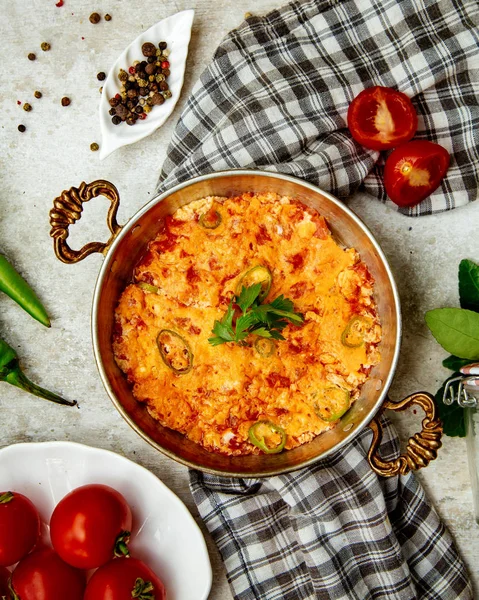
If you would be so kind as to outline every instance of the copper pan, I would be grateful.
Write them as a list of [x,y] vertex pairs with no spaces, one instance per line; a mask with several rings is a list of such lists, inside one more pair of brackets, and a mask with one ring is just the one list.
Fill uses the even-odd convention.
[[[232,170],[197,177],[179,185],[154,198],[122,227],[115,221],[120,196],[111,182],[100,180],[65,191],[55,201],[50,216],[56,256],[65,263],[76,263],[95,251],[106,255],[95,286],[92,313],[92,330],[94,353],[102,381],[115,407],[137,433],[162,453],[189,467],[219,475],[238,477],[262,477],[285,473],[314,464],[346,445],[368,425],[373,431],[373,440],[368,456],[372,468],[380,475],[391,476],[423,467],[436,457],[442,432],[432,395],[418,391],[397,404],[388,400],[387,395],[396,367],[400,348],[401,330],[400,305],[396,285],[388,263],[379,245],[361,220],[342,203],[331,195],[310,184],[286,175],[249,170]],[[268,191],[293,197],[316,210],[326,218],[334,236],[343,245],[356,248],[376,281],[375,294],[383,330],[383,338],[380,346],[381,362],[373,370],[369,379],[363,386],[360,397],[335,428],[318,436],[312,441],[295,449],[272,455],[230,457],[208,452],[182,435],[158,424],[148,413],[144,405],[136,401],[123,374],[115,363],[111,343],[115,309],[121,292],[131,280],[134,267],[145,252],[148,242],[155,237],[163,225],[165,216],[188,203],[209,195],[230,196],[246,192],[262,193]],[[382,434],[379,416],[382,409],[403,410],[413,404],[421,406],[426,414],[422,424],[422,431],[410,438],[405,454],[390,462],[384,462],[377,453]],[[111,201],[108,219],[111,237],[107,243],[92,242],[76,252],[67,245],[68,227],[81,217],[82,203],[100,195]]]

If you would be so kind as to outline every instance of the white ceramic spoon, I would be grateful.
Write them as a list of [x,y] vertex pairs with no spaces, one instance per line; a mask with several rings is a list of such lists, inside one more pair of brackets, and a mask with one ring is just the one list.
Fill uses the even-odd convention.
[[[194,10],[186,10],[175,14],[159,22],[138,36],[125,50],[119,57],[110,70],[104,84],[100,104],[100,124],[102,139],[100,150],[100,159],[104,159],[115,150],[125,145],[134,143],[149,135],[165,122],[174,109],[179,98],[182,87],[194,14]],[[123,122],[115,126],[111,120],[109,100],[120,91],[121,83],[118,78],[118,74],[121,68],[127,71],[135,60],[145,60],[141,49],[144,42],[151,42],[158,46],[159,41],[164,41],[168,44],[170,68],[171,73],[167,80],[172,96],[161,105],[155,105],[145,120],[138,120],[132,127]]]

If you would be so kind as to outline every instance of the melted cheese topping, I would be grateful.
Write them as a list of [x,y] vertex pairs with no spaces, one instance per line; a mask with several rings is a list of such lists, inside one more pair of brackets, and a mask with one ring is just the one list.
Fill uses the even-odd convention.
[[[189,204],[166,219],[165,227],[149,245],[148,250],[134,274],[134,282],[125,289],[117,306],[113,347],[117,364],[126,373],[136,399],[146,403],[150,414],[163,425],[182,433],[208,450],[231,455],[242,455],[261,452],[248,438],[248,430],[258,421],[272,421],[287,433],[286,450],[309,441],[335,424],[318,417],[317,397],[328,400],[328,390],[342,389],[350,404],[357,398],[371,368],[380,358],[377,346],[382,335],[373,296],[373,279],[353,248],[344,249],[335,242],[323,217],[295,200],[270,193],[262,195],[246,194],[232,198],[209,197]],[[265,303],[282,294],[293,301],[295,310],[304,316],[303,326],[288,325],[283,332],[285,341],[276,341],[272,356],[262,356],[254,346],[256,336],[250,335],[245,346],[232,343],[213,346],[208,342],[215,320],[221,320],[243,274],[256,265],[264,265],[272,274],[272,284]],[[180,374],[170,369],[160,353],[156,338],[166,329],[180,345],[175,351],[177,361],[192,359],[192,368]],[[351,318],[366,315],[372,324],[363,344],[353,348],[343,344],[342,336]],[[215,229],[202,227],[200,219],[208,211],[220,213],[221,223]],[[333,393],[330,407],[319,407],[334,414],[338,393]],[[186,345],[181,355],[181,339]]]

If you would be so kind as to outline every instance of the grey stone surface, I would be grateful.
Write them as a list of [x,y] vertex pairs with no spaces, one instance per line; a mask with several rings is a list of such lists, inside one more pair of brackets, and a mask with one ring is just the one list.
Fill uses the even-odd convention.
[[[65,408],[40,401],[4,384],[0,384],[0,447],[23,441],[71,440],[112,450],[131,458],[154,472],[184,501],[198,520],[188,487],[186,469],[165,458],[138,437],[116,412],[101,385],[93,358],[90,333],[91,298],[102,257],[96,254],[75,266],[64,265],[55,258],[49,236],[48,211],[58,193],[82,182],[104,177],[116,184],[122,196],[119,220],[122,224],[150,199],[172,130],[190,90],[224,34],[241,22],[246,11],[265,13],[281,3],[271,0],[253,3],[249,0],[166,0],[162,3],[112,0],[65,0],[63,8],[55,8],[55,0],[24,0],[14,3],[0,0],[2,19],[0,27],[1,37],[0,103],[2,114],[0,134],[0,246],[42,297],[54,323],[50,331],[41,327],[4,296],[0,296],[0,337],[7,339],[21,354],[23,367],[32,379],[81,402],[81,410]],[[452,213],[412,220],[399,215],[370,198],[358,195],[349,203],[373,231],[384,250],[397,277],[402,303],[404,323],[402,354],[390,395],[394,400],[421,389],[435,391],[447,372],[440,365],[445,354],[429,334],[423,319],[424,311],[437,306],[458,305],[456,267],[463,256],[479,260],[479,202]],[[100,142],[97,111],[99,99],[97,72],[106,70],[122,50],[139,32],[174,12],[192,7],[197,10],[182,96],[170,120],[149,138],[115,152],[103,162],[89,148],[91,142]],[[446,438],[438,459],[419,475],[430,498],[453,534],[478,588],[479,529],[474,520],[464,440]],[[107,202],[99,199],[86,205],[82,221],[72,229],[71,246],[108,237],[104,220]],[[231,597],[218,554],[207,535],[214,572],[211,600],[226,600]],[[420,415],[410,413],[395,419],[404,438],[418,429]],[[92,11],[112,14],[112,21],[91,25],[87,18]],[[16,101],[32,103],[33,110],[26,114]],[[62,108],[59,100],[65,95],[71,97],[71,106]],[[51,51],[46,53],[39,48],[42,41],[51,42]],[[18,123],[26,124],[27,131],[22,134],[17,131]],[[26,59],[29,51],[37,54],[35,63]],[[35,89],[44,93],[40,101],[33,97]]]

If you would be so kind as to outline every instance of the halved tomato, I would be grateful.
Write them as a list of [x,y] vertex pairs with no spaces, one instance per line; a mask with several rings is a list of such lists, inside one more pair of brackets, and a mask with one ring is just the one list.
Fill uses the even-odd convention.
[[357,95],[349,106],[347,118],[348,124],[352,137],[359,143],[368,148],[376,150],[386,150],[397,146],[412,139],[416,132],[418,123],[415,109],[410,99],[406,94],[387,87],[375,86],[364,90]]
[[414,206],[430,195],[440,184],[448,169],[450,161],[450,156],[447,150],[438,144],[428,141],[416,140],[407,143],[394,150],[386,160],[384,172],[384,180],[386,191],[390,199],[399,206],[404,207]]

